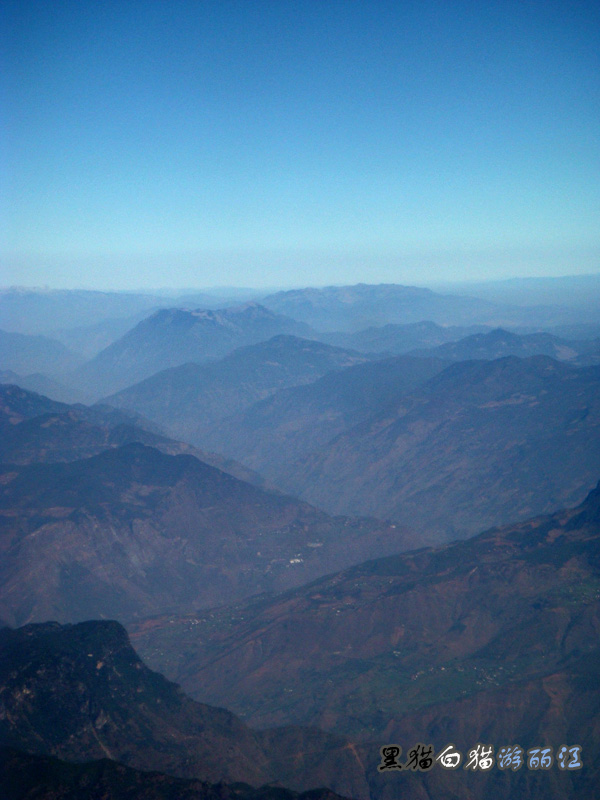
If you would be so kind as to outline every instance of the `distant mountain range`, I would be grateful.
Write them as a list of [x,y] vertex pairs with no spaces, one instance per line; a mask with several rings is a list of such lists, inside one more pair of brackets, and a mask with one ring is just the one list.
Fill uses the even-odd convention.
[[307,326],[292,319],[274,313],[259,305],[250,303],[243,306],[216,311],[208,310],[163,309],[154,313],[73,373],[70,379],[84,390],[97,396],[105,396],[138,382],[162,370],[190,362],[200,363],[223,357],[236,348],[266,340],[281,333],[311,338],[311,331]]
[[461,325],[477,323],[489,324],[495,320],[497,324],[502,320],[503,309],[489,302],[465,296],[442,295],[425,288],[392,284],[371,285],[367,284],[359,284],[352,286],[331,286],[323,288],[309,288],[280,292],[261,299],[262,304],[276,313],[286,315],[303,322],[319,331],[359,331],[365,328],[393,323],[417,323],[423,320],[430,320],[439,324]]
[[387,324],[379,326],[373,326],[353,333],[335,332],[318,334],[321,340],[340,347],[347,347],[364,352],[377,352],[393,354],[404,354],[416,349],[435,347],[448,342],[453,342],[474,334],[489,331],[489,327],[481,325],[463,326],[442,326],[430,321],[421,321],[404,324]]
[[501,280],[494,280],[478,282],[461,282],[435,287],[439,291],[461,295],[465,294],[497,303],[525,306],[561,306],[577,308],[592,322],[600,310],[600,273],[551,277],[520,277]]
[[17,373],[26,374],[40,372],[51,373],[64,372],[73,369],[83,362],[83,358],[70,350],[61,343],[44,336],[13,333],[0,330],[0,370],[10,370]]
[[121,291],[67,290],[19,287],[0,288],[0,329],[30,334],[41,333],[52,335],[59,330],[65,332],[73,328],[94,326],[110,320],[115,321],[132,317],[142,313],[149,314],[157,308],[179,306],[212,308],[227,305],[225,298],[202,292],[176,292],[169,295],[161,293],[141,293]]

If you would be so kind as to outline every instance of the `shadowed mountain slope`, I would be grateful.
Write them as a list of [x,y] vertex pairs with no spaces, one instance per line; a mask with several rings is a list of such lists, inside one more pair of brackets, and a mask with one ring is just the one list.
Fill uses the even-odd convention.
[[177,686],[144,666],[130,645],[124,628],[112,621],[92,621],[70,626],[48,623],[0,631],[0,693],[4,713],[0,719],[0,743],[33,753],[77,761],[104,758],[121,761],[134,769],[156,769],[183,778],[230,782],[243,781],[257,786],[275,780],[302,790],[322,785],[321,773],[332,775],[336,761],[344,772],[333,780],[356,796],[366,796],[365,771],[342,739],[315,730],[290,728],[280,729],[276,736],[251,730],[230,712],[198,703],[185,696]]
[[142,380],[162,370],[190,362],[200,363],[223,357],[236,348],[266,340],[276,335],[284,333],[300,336],[311,336],[310,329],[305,325],[287,317],[275,313],[255,303],[250,303],[243,306],[219,310],[190,310],[175,308],[158,310],[73,373],[71,379],[91,394],[105,396]]
[[201,442],[217,421],[242,409],[282,388],[313,381],[328,372],[363,363],[368,357],[359,353],[288,335],[279,335],[267,341],[241,348],[217,362],[202,365],[190,363],[161,372],[106,399],[112,405],[136,410],[161,425],[174,435],[195,443]]
[[329,374],[310,384],[283,390],[237,414],[230,417],[206,432],[203,440],[207,446],[239,458],[254,469],[262,470],[276,482],[282,468],[301,456],[324,446],[338,435],[385,408],[404,394],[413,391],[446,366],[446,362],[435,358],[415,358],[401,356],[351,367]]
[[280,472],[278,483],[286,490],[301,496],[332,513],[373,514],[453,537],[469,535],[494,524],[503,524],[580,502],[595,483],[600,456],[600,367],[573,368],[541,355],[528,359],[511,358],[456,363],[429,381],[422,389],[334,439],[322,449],[303,457]]
[[281,590],[380,553],[397,552],[414,544],[414,539],[403,530],[373,520],[330,517],[307,504],[290,497],[263,491],[187,455],[171,456],[135,442],[80,461],[56,464],[4,465],[0,471],[0,587],[0,618],[16,624],[53,618],[63,622],[95,617],[117,617],[123,619],[175,609],[182,611],[222,602],[224,597],[237,598],[268,590]]
[[0,384],[0,430],[5,431],[15,427],[24,421],[48,413],[65,413],[71,408],[68,404],[53,400],[43,395],[25,389],[17,385],[11,384]]
[[327,789],[316,789],[300,794],[283,788],[267,786],[256,789],[247,784],[212,784],[196,780],[180,779],[163,773],[139,771],[106,758],[86,763],[71,763],[48,756],[34,755],[3,746],[0,750],[0,776],[3,800],[22,800],[29,797],[38,800],[89,800],[93,797],[105,800],[334,800],[339,796]]

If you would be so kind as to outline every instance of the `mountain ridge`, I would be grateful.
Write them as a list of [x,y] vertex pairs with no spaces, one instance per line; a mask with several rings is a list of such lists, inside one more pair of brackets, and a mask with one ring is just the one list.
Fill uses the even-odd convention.
[[591,487],[600,457],[600,370],[598,366],[574,368],[541,355],[522,360],[512,356],[492,361],[456,362],[429,380],[418,392],[400,399],[394,406],[339,435],[321,450],[304,456],[280,471],[279,486],[333,513],[376,514],[405,523],[410,518],[414,528],[436,530],[452,538],[468,535],[495,524],[502,524],[579,502]]
[[0,618],[18,624],[50,617],[66,623],[92,617],[116,617],[124,620],[170,608],[187,609],[219,603],[224,596],[239,597],[295,585],[348,563],[358,563],[371,553],[399,551],[414,543],[413,535],[403,528],[369,519],[333,518],[296,498],[259,489],[188,455],[170,455],[135,441],[78,461],[20,466],[3,464],[0,468],[0,581],[4,591],[0,604]]

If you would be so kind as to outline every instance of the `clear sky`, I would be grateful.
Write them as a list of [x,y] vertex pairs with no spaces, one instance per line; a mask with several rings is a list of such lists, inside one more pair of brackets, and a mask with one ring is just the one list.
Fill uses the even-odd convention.
[[123,288],[228,285],[261,286],[394,281],[420,283],[451,279],[600,272],[600,6],[599,2],[422,0],[387,2],[348,0],[203,0],[68,2],[57,0],[3,0],[1,101],[7,123],[2,125],[0,284]]

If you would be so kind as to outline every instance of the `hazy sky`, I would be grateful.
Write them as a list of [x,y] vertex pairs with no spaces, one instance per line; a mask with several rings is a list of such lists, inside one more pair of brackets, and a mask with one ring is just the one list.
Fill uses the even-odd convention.
[[83,2],[52,0],[4,0],[2,7],[2,103],[9,125],[2,125],[1,284],[133,288],[172,285],[285,285],[390,281],[420,283],[446,279],[600,272],[600,6],[597,2],[416,0],[389,2],[298,0]]

